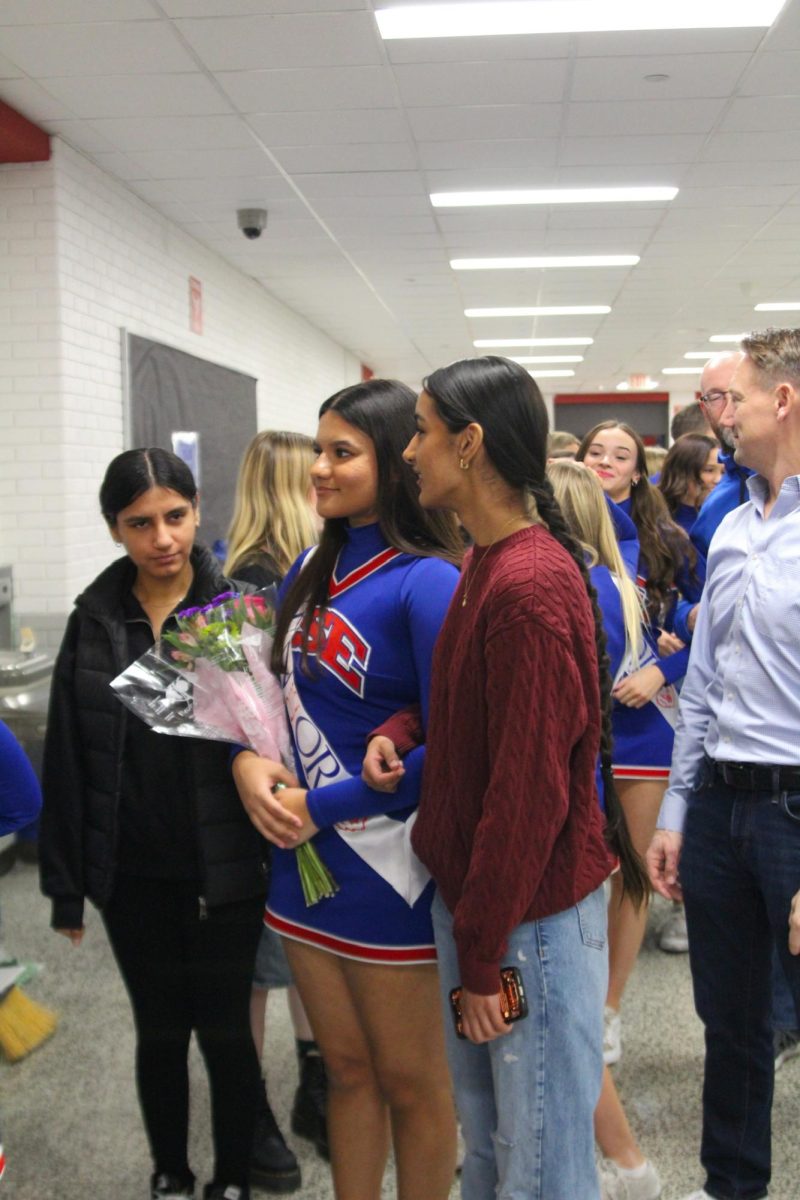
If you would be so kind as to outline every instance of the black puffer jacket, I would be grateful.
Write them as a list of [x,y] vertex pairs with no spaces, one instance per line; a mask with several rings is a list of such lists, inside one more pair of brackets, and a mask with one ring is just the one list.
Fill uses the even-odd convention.
[[[132,588],[136,571],[128,557],[115,561],[79,596],[69,620],[54,672],[43,766],[44,803],[40,839],[42,891],[53,900],[53,927],[71,929],[82,927],[85,896],[102,908],[110,896],[114,882],[120,785],[128,713],[108,685],[129,664],[126,629],[121,598]],[[191,789],[196,798],[202,894],[209,907],[267,893],[267,847],[246,816],[233,784],[229,765],[230,747],[224,743],[190,740]],[[191,554],[195,576],[192,592],[194,602],[205,602],[231,587],[208,550],[196,546]]]

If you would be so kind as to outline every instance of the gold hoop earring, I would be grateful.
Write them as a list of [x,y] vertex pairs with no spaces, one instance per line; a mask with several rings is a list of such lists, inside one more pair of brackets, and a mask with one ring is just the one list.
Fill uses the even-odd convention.
[[467,471],[470,467],[470,463],[465,461],[462,457],[459,460],[459,466],[462,471]]

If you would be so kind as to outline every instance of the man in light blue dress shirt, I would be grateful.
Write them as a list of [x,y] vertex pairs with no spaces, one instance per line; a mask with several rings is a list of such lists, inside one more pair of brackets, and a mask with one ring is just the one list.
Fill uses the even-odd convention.
[[750,500],[724,518],[711,544],[706,581],[681,700],[671,776],[647,862],[655,889],[668,898],[685,900],[696,1008],[706,1028],[701,1161],[706,1171],[706,1186],[685,1200],[758,1200],[768,1194],[771,1160],[770,1120],[773,1086],[770,959],[774,937],[792,991],[800,1026],[800,330],[768,330],[743,339],[744,357],[731,382],[720,424],[732,430],[737,462],[757,472],[748,481]]

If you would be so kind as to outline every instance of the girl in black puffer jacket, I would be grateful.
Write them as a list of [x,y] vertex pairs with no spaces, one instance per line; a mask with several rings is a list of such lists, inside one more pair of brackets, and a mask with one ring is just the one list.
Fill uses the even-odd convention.
[[190,1034],[195,1030],[207,1066],[211,1091],[216,1170],[203,1196],[249,1200],[248,1175],[260,1074],[249,1026],[249,995],[266,891],[266,848],[241,807],[229,770],[226,744],[157,735],[123,707],[109,686],[112,679],[150,648],[177,609],[202,604],[231,587],[208,551],[193,544],[199,517],[197,490],[190,469],[172,453],[157,448],[126,451],[111,462],[100,491],[101,510],[115,541],[127,550],[79,596],[67,627],[54,675],[43,769],[44,803],[40,851],[43,892],[53,900],[53,927],[77,945],[82,940],[85,897],[98,906],[133,1006],[137,1032],[136,1072],[139,1096],[154,1163],[152,1200],[194,1196],[194,1178],[187,1160],[189,1102],[187,1056]]

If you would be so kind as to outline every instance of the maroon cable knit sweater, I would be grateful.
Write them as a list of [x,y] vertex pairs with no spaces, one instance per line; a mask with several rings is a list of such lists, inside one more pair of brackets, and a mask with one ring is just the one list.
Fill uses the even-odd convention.
[[[415,851],[431,873],[452,915],[463,985],[479,994],[495,993],[509,934],[517,925],[563,911],[596,889],[613,868],[605,842],[595,780],[601,718],[593,614],[581,574],[570,556],[541,525],[535,525],[469,555],[435,647],[422,797],[412,839]],[[402,743],[408,723],[400,714],[380,730]],[[466,606],[462,606],[465,582],[469,580]]]

